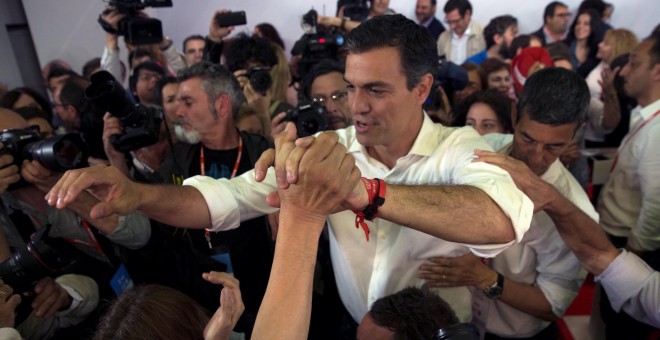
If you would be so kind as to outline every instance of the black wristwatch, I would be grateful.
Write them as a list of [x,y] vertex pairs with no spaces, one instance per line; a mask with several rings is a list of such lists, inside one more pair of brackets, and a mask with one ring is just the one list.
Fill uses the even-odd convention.
[[504,276],[502,274],[498,273],[496,274],[498,274],[496,282],[495,282],[489,286],[484,289],[483,292],[488,298],[495,299],[499,298],[502,295],[503,291]]

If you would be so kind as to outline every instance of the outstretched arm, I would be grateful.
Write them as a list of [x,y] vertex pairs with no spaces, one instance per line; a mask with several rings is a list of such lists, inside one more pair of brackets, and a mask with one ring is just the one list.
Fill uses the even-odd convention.
[[518,187],[534,202],[535,211],[543,210],[550,216],[562,238],[567,245],[589,272],[598,275],[611,263],[618,254],[616,248],[611,244],[598,224],[590,217],[561,194],[553,187],[534,174],[523,162],[488,151],[478,150],[474,153],[479,157],[474,161],[481,162],[486,162],[500,167],[509,173]]
[[49,205],[62,209],[69,206],[87,191],[100,200],[92,206],[88,216],[94,219],[100,219],[114,214],[125,215],[137,210],[154,219],[171,225],[192,228],[200,228],[209,227],[211,222],[207,204],[200,192],[193,187],[168,185],[150,185],[133,182],[116,168],[99,165],[89,168],[67,171],[45,196]]

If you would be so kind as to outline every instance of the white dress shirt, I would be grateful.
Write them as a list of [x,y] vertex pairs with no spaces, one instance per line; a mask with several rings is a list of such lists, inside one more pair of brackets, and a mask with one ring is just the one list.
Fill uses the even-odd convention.
[[470,22],[467,29],[460,38],[455,32],[451,31],[451,51],[449,60],[460,66],[469,56],[467,54],[467,45],[468,39],[472,31],[472,22]]
[[[553,314],[561,317],[577,295],[579,288],[580,263],[561,238],[551,218],[541,210],[533,215],[531,225],[521,242],[514,244],[492,259],[492,268],[509,279],[521,283],[539,287],[552,307]],[[488,298],[479,289],[472,289],[474,295],[473,306],[474,322],[481,328],[500,337],[531,337],[546,328],[551,323],[513,307],[501,301]],[[540,178],[551,185],[593,219],[598,222],[598,215],[581,186],[559,160],[556,160]],[[510,154],[513,135],[507,134],[490,134],[483,136],[495,150],[502,154]]]
[[[419,266],[431,257],[453,257],[463,255],[470,250],[479,256],[492,257],[511,244],[466,245],[449,242],[382,219],[367,222],[371,231],[370,240],[366,242],[364,230],[355,227],[355,214],[349,210],[328,216],[331,254],[340,298],[357,323],[360,321],[375,300],[410,286],[421,286],[425,281],[418,278]],[[515,185],[508,174],[499,168],[483,163],[472,163],[474,149],[491,149],[471,127],[449,128],[435,123],[425,114],[421,129],[408,155],[399,158],[394,168],[390,169],[380,162],[370,157],[364,147],[358,143],[354,127],[338,130],[339,139],[353,156],[364,177],[384,179],[388,183],[421,185],[425,184],[468,185],[478,187],[491,197],[511,219],[517,240],[521,239],[528,228],[533,212],[533,204]],[[238,227],[240,221],[274,211],[265,203],[265,195],[276,190],[274,172],[271,168],[264,183],[256,183],[252,170],[231,180],[222,179],[216,180],[198,176],[185,180],[184,185],[192,185],[200,191],[208,203],[214,230],[225,230]],[[469,321],[471,317],[471,295],[466,287],[439,289],[435,291],[452,305],[461,321]]]
[[[618,159],[612,172],[600,195],[598,210],[601,216],[601,225],[606,232],[611,235],[628,238],[628,245],[637,250],[648,251],[660,249],[660,153],[657,148],[660,144],[660,115],[652,118],[654,114],[660,110],[660,99],[643,108],[637,107],[631,113],[631,127],[618,150]],[[639,130],[639,128],[645,121],[649,122]]]
[[660,273],[654,270],[650,267],[640,258],[632,253],[622,250],[621,254],[617,256],[613,262],[599,275],[595,277],[595,281],[600,283],[607,293],[611,305],[616,312],[623,310],[632,317],[655,327],[660,327]]

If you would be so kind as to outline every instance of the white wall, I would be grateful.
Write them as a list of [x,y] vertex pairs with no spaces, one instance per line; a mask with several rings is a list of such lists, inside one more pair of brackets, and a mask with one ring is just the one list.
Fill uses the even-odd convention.
[[[57,58],[66,60],[79,72],[86,61],[101,54],[104,44],[104,33],[96,22],[98,14],[103,10],[105,3],[100,0],[22,0],[41,64]],[[311,0],[306,1],[280,0],[271,1],[261,0],[173,0],[174,6],[170,8],[148,9],[149,13],[163,21],[165,34],[171,37],[179,49],[184,38],[191,34],[206,34],[212,13],[217,9],[243,10],[247,12],[248,25],[238,27],[236,31],[248,31],[261,22],[270,22],[277,28],[285,41],[288,50],[303,33],[299,25],[300,16],[312,7],[321,13],[324,6],[326,14],[334,14],[336,7],[336,1]],[[541,26],[544,6],[551,1],[526,0],[508,1],[472,0],[475,19],[485,24],[493,17],[502,14],[511,14],[518,18],[521,32],[526,33],[536,30]],[[640,38],[647,36],[656,24],[660,23],[659,0],[610,0],[616,7],[611,23],[615,27],[626,27],[633,30]],[[415,0],[391,0],[390,8],[413,19]],[[581,0],[563,0],[574,12]],[[444,17],[441,6],[444,2],[440,0],[438,14],[440,20]]]

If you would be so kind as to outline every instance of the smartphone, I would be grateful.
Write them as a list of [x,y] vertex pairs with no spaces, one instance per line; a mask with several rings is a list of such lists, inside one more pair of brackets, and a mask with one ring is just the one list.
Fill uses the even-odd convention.
[[219,27],[225,27],[243,25],[247,23],[246,19],[246,15],[245,11],[240,11],[236,12],[222,13],[216,15],[215,18],[216,22]]

